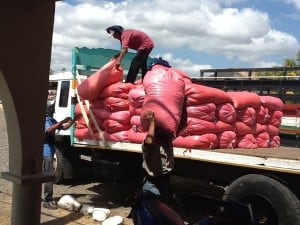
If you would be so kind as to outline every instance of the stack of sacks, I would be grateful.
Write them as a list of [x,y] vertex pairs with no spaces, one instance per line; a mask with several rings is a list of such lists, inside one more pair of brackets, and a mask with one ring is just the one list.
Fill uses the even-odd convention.
[[130,118],[129,105],[128,94],[131,89],[134,88],[134,85],[130,83],[117,82],[108,86],[99,94],[97,102],[102,102],[102,104],[95,104],[95,102],[92,102],[91,109],[96,117],[99,124],[103,127],[105,139],[109,141],[115,141],[128,142],[128,131],[130,128]]
[[248,148],[252,149],[257,148],[280,147],[279,127],[281,122],[282,115],[283,103],[279,98],[269,96],[260,96],[255,93],[250,92],[246,91],[242,91],[238,92],[227,92],[231,98],[234,106],[237,113],[237,120],[235,124],[235,132],[237,136],[237,147],[242,148]]
[[[75,107],[75,113],[77,120],[74,133],[75,137],[82,139],[101,139],[102,136],[106,140],[113,141],[128,141],[128,136],[127,132],[130,128],[130,117],[129,108],[128,93],[134,86],[133,84],[120,82],[123,75],[122,68],[116,69],[116,63],[114,58],[95,73],[82,82],[77,88],[78,94],[82,100],[80,104],[83,104],[84,112],[78,103]],[[98,126],[101,130],[100,133],[93,121],[90,115],[94,115]],[[83,116],[85,113],[88,118],[87,124]],[[89,103],[88,105],[84,103]]]
[[259,95],[255,93],[246,91],[240,91],[236,92],[227,92],[231,99],[232,99],[233,105],[237,113],[237,119],[235,125],[235,132],[237,136],[237,147],[242,148],[248,148],[253,149],[258,147],[257,144],[255,135],[256,133],[256,113],[260,108],[261,104]]
[[[259,147],[279,147],[280,145],[280,138],[279,136],[281,120],[283,115],[282,111],[284,106],[284,104],[281,99],[275,97],[269,96],[260,96],[261,105],[260,109],[257,114],[257,133],[256,131],[257,139],[257,143]],[[268,139],[267,141],[265,140]]]
[[[79,104],[76,104],[75,109],[76,122],[75,125],[74,136],[78,138],[79,139],[94,139],[97,132],[97,130],[94,124],[90,119],[89,121],[90,116],[89,107],[82,102],[83,106],[83,107],[84,112],[83,112]],[[88,120],[87,124],[84,118],[84,113],[85,112],[86,115],[88,119]],[[90,131],[88,127],[90,127],[91,130]]]
[[142,111],[142,107],[144,102],[145,97],[145,93],[143,85],[140,84],[135,86],[135,88],[131,89],[131,90],[128,95],[129,99],[129,110],[131,117],[130,123],[131,127],[131,128],[128,134],[130,142],[137,143],[142,143],[146,135],[146,132],[144,132],[141,124],[141,120],[140,116]]
[[[139,80],[133,84],[120,82],[121,77],[119,73],[113,66],[113,60],[78,86],[78,93],[82,99],[89,99],[89,104],[82,100],[83,107],[90,121],[86,125],[81,108],[77,104],[74,111],[78,119],[76,124],[75,137],[82,139],[101,139],[103,136],[99,135],[97,127],[91,121],[91,114],[95,116],[98,125],[103,132],[101,132],[106,140],[137,143],[142,143],[148,127],[147,121],[143,118],[148,109],[155,111],[156,123],[176,136],[177,128],[181,118],[183,99],[186,98],[188,118],[187,125],[174,140],[174,147],[202,149],[229,148],[242,148],[275,147],[280,145],[279,130],[282,116],[283,102],[278,98],[267,96],[260,96],[255,93],[246,91],[230,92],[225,92],[219,89],[193,83],[183,71],[161,65],[154,65],[145,77],[143,83]],[[99,84],[99,89],[92,85],[90,79]]]
[[[222,107],[223,104],[230,104],[231,100],[229,96],[223,91],[219,89],[205,86],[199,84],[189,83],[191,84],[186,84],[185,93],[187,100],[187,104],[188,120],[187,125],[184,130],[180,132],[178,137],[174,140],[174,145],[177,147],[198,148],[203,149],[213,149],[218,147],[218,135],[222,136],[222,132],[234,130],[230,120],[230,123],[224,119],[225,123],[217,118],[222,114],[216,114],[217,107]],[[226,117],[224,114],[224,118]]]

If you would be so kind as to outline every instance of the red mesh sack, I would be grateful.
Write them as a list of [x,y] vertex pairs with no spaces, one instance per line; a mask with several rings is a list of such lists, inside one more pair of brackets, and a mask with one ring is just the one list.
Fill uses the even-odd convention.
[[106,64],[102,67],[96,72],[83,81],[82,82],[82,83],[78,85],[77,89],[78,91],[78,95],[83,99],[92,100],[99,96],[103,89],[107,86],[113,83],[118,82],[120,81],[123,75],[123,71],[121,67],[116,68],[116,59],[112,59]]

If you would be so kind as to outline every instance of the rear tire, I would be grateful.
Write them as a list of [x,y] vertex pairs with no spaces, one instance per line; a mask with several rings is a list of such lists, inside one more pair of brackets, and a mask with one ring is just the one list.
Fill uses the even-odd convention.
[[298,199],[293,192],[289,190],[286,186],[276,180],[269,177],[258,174],[250,174],[239,178],[232,182],[225,192],[223,196],[223,200],[231,200],[238,201],[245,204],[250,205],[253,214],[254,220],[254,224],[271,225],[300,225],[300,204]]
[[64,178],[64,156],[62,152],[58,149],[56,149],[56,151],[54,155],[53,165],[55,173],[55,181],[54,181],[56,184],[63,183],[65,179]]
[[79,156],[73,153],[70,148],[62,147],[64,146],[57,145],[56,147],[56,151],[54,156],[54,160],[53,165],[54,163],[55,177],[55,183],[58,184],[63,183],[67,180],[69,180],[75,178],[76,174],[76,166],[79,166]]

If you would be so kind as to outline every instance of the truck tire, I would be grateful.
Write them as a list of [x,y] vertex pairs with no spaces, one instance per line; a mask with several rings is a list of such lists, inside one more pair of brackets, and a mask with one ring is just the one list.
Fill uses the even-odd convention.
[[298,199],[295,194],[291,191],[284,185],[276,180],[269,177],[258,174],[250,174],[241,177],[232,182],[225,192],[223,196],[223,200],[231,200],[238,201],[245,204],[250,205],[253,214],[254,220],[254,224],[271,225],[300,225],[300,204]]
[[68,154],[64,148],[60,146],[57,146],[53,161],[55,174],[55,183],[58,184],[62,183],[69,179],[71,179],[75,177],[75,167],[72,165],[76,164],[76,160],[78,157],[74,155],[70,154]]
[[63,154],[60,150],[56,148],[56,151],[54,155],[53,165],[55,173],[55,179],[54,183],[59,184],[59,183],[63,183],[64,179],[64,158]]

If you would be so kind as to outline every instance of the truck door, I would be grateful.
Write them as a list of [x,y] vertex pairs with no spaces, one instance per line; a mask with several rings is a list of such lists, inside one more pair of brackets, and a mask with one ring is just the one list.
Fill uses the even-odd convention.
[[[71,87],[70,89],[71,81],[69,80],[62,80],[58,82],[57,89],[55,104],[55,110],[54,117],[57,121],[61,121],[62,120],[66,117],[71,116],[71,97],[70,99],[71,93]],[[68,130],[62,130],[58,132],[61,135],[69,135],[70,131]]]

